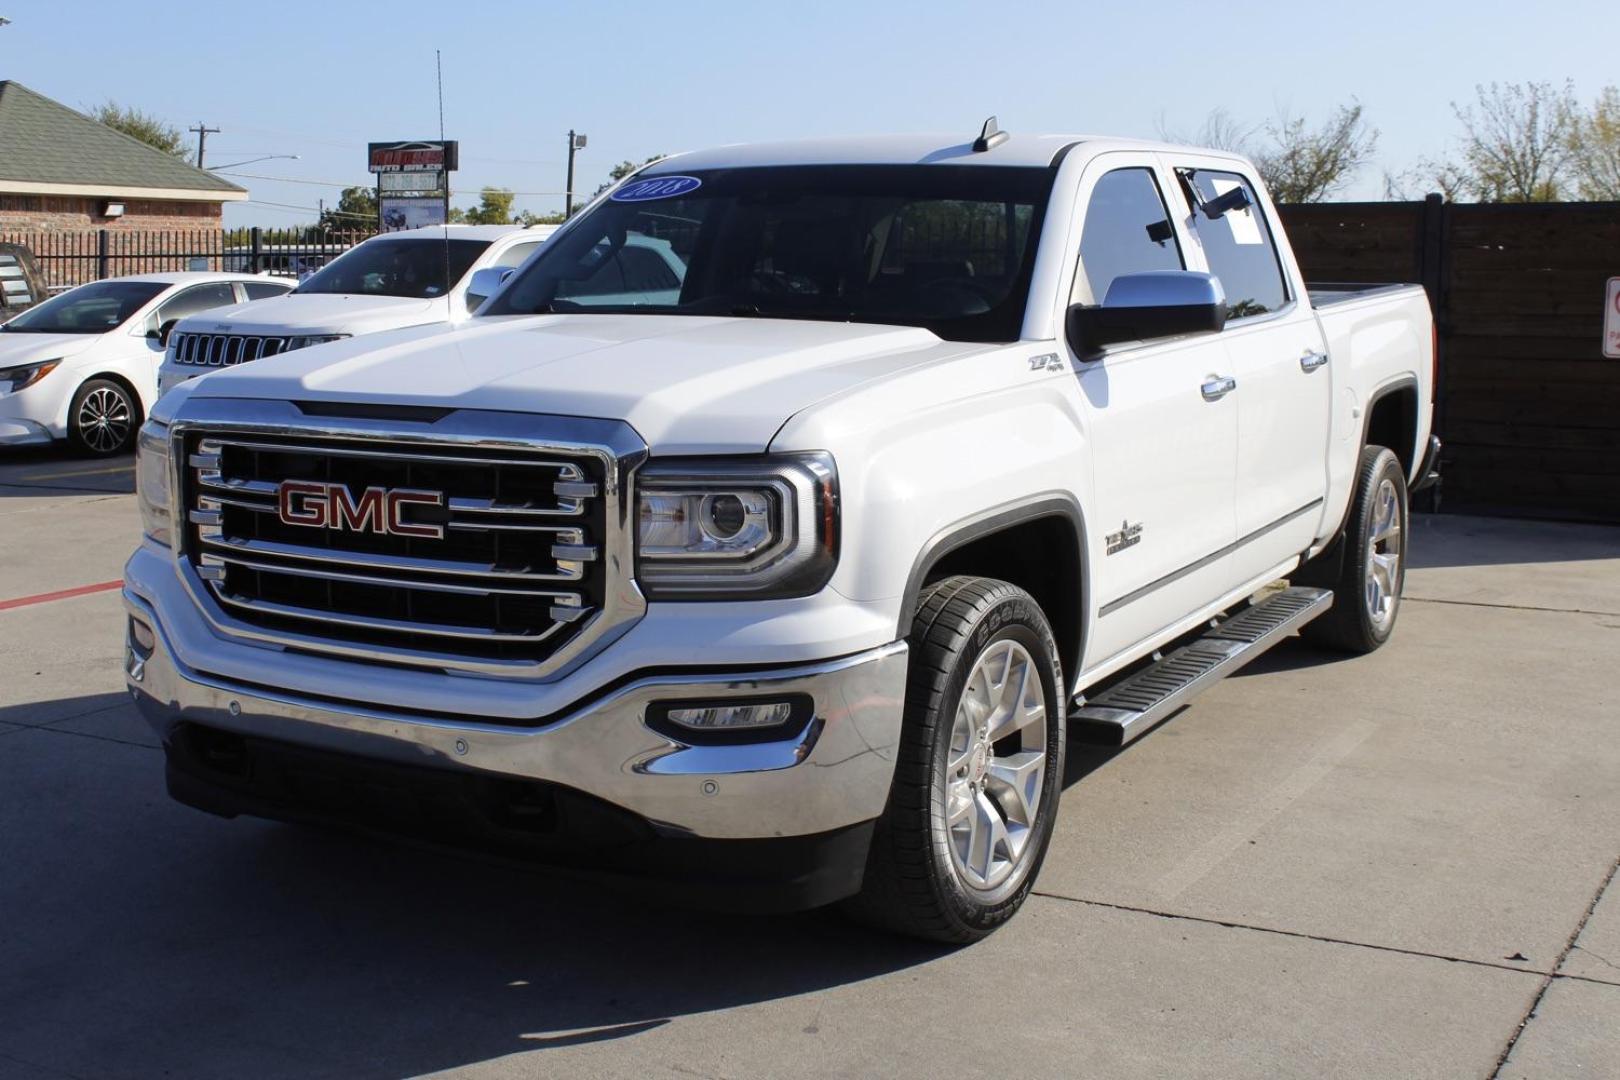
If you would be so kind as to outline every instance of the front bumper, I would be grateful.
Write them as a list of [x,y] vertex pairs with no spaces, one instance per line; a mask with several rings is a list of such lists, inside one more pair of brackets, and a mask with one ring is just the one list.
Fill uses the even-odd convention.
[[[238,683],[188,668],[175,654],[151,605],[126,587],[125,609],[153,629],[156,644],[148,653],[126,640],[126,680],[138,706],[168,746],[186,724],[379,762],[539,782],[584,794],[641,819],[658,835],[727,839],[806,837],[868,822],[880,816],[889,793],[900,729],[907,651],[902,641],[830,661],[735,674],[676,673],[635,677],[560,715],[527,725],[473,721],[461,716],[373,707],[364,703],[302,696],[267,685]],[[805,694],[814,702],[811,719],[801,732],[782,741],[735,745],[690,745],[649,728],[645,713],[655,701],[770,697]],[[265,683],[275,682],[273,668],[266,667]]]

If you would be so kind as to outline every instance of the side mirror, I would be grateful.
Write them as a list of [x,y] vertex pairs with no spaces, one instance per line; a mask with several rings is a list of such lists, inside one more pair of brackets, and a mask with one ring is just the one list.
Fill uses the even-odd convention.
[[148,332],[148,339],[155,340],[161,345],[165,347],[174,328],[180,320],[175,318],[163,322],[155,329]]
[[1094,352],[1104,346],[1123,341],[1152,340],[1189,334],[1220,332],[1229,314],[1220,280],[1211,274],[1187,271],[1159,271],[1121,275],[1112,282],[1101,306],[1077,305],[1069,307],[1066,327],[1070,343],[1078,353]]
[[516,268],[504,267],[487,267],[475,271],[470,279],[466,295],[468,311],[474,311],[486,300],[497,291],[514,272]]

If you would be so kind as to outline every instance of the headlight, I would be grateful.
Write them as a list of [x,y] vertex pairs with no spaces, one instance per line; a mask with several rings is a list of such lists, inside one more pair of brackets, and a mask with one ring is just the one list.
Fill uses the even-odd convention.
[[137,444],[136,478],[137,498],[145,535],[161,544],[172,546],[172,529],[169,432],[166,426],[149,421],[141,429]]
[[346,339],[353,335],[347,334],[330,334],[328,335],[318,335],[296,336],[289,339],[285,351],[289,351]]
[[10,392],[20,391],[38,382],[50,373],[63,361],[61,357],[40,362],[3,369],[0,369],[0,386],[7,386]]
[[837,560],[838,500],[834,462],[825,452],[744,459],[686,459],[650,463],[638,476],[637,578],[648,598],[686,599],[780,598],[808,595],[820,590],[831,576]]

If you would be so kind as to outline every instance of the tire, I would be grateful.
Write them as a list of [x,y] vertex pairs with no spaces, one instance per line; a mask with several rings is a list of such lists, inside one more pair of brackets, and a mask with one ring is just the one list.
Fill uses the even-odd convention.
[[[844,904],[848,914],[872,926],[936,942],[965,943],[984,938],[1016,913],[1032,887],[1050,839],[1062,785],[1065,744],[1064,686],[1057,646],[1044,613],[1029,594],[1007,582],[956,575],[925,588],[908,639],[911,650],[901,743],[888,804],[874,831],[862,892]],[[1022,725],[999,719],[1022,708]],[[997,725],[1006,733],[996,741],[984,737]],[[1026,690],[1001,696],[1014,679]]]
[[1328,554],[1332,561],[1307,566],[1295,579],[1297,583],[1323,585],[1335,592],[1334,604],[1328,613],[1305,625],[1301,635],[1321,645],[1354,654],[1370,653],[1384,644],[1392,634],[1399,610],[1404,574],[1409,511],[1405,474],[1398,457],[1388,448],[1367,445],[1360,454],[1353,504],[1344,531]]
[[133,446],[142,420],[140,405],[126,386],[108,379],[90,379],[74,393],[69,412],[69,439],[79,453],[95,457],[105,457],[124,452]]

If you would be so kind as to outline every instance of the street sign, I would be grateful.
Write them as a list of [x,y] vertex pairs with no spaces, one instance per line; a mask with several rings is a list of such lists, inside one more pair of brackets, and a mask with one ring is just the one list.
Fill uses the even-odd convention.
[[1606,295],[1603,352],[1605,358],[1620,359],[1620,276],[1608,279]]

